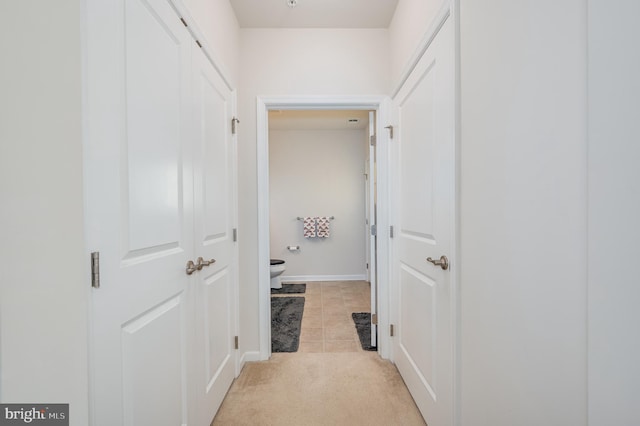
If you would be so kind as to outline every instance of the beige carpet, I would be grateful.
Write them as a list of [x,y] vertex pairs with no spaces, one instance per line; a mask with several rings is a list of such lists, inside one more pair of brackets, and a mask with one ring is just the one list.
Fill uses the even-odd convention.
[[343,353],[275,353],[269,361],[248,363],[232,386],[212,424],[216,426],[285,426],[289,425],[302,426],[342,425],[355,426],[425,425],[423,420],[395,366],[379,357],[376,352],[359,352]]

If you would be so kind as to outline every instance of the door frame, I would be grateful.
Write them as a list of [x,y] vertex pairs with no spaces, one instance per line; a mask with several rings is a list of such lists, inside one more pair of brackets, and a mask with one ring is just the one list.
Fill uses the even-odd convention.
[[[269,163],[268,112],[274,110],[375,110],[377,115],[376,127],[378,154],[378,186],[377,190],[378,202],[378,249],[376,255],[378,262],[378,330],[388,329],[389,317],[389,234],[380,230],[389,230],[389,149],[388,132],[384,131],[382,124],[389,120],[390,98],[382,96],[257,96],[257,159],[258,221],[258,252],[259,326],[260,360],[267,360],[271,355],[270,280],[269,270],[270,242],[269,217]],[[389,336],[379,332],[378,341],[378,352],[382,358],[390,359],[390,345]]]

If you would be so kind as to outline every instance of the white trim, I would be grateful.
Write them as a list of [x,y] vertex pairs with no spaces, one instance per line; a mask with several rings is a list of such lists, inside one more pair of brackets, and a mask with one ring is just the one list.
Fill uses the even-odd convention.
[[413,54],[407,63],[401,76],[392,93],[391,98],[395,99],[399,92],[403,87],[424,54],[431,44],[435,37],[451,14],[452,4],[451,6],[451,1],[445,1],[442,7],[428,28]]
[[257,97],[257,148],[257,165],[258,217],[258,259],[259,315],[259,345],[260,359],[267,360],[271,354],[270,279],[270,250],[269,243],[270,239],[269,218],[269,182],[268,127],[268,101]]
[[242,354],[239,358],[239,370],[241,371],[247,362],[260,361],[261,357],[260,352],[256,351],[247,351]]
[[[238,172],[239,168],[238,161],[238,133],[231,134],[233,155],[233,181],[232,185],[233,189],[233,207],[232,228],[237,229],[239,221],[239,201],[238,178]],[[239,243],[235,241],[233,250],[235,259],[233,267],[234,286],[233,303],[235,304],[234,335],[239,335],[240,331],[240,291],[239,268],[240,256]],[[237,90],[232,90],[231,114],[234,118],[237,114]],[[239,376],[243,365],[237,349],[235,356],[235,377]]]
[[[460,16],[460,0],[453,0],[451,8],[454,27],[455,81],[454,85],[455,95],[455,131],[455,193],[454,204],[455,220],[452,251],[455,259],[459,259],[461,243],[461,155],[461,79]],[[460,267],[459,262],[454,262],[451,268],[451,277],[453,308],[456,312],[452,317],[453,322],[452,327],[453,333],[452,342],[454,346],[452,351],[454,359],[452,364],[453,370],[453,425],[462,425],[461,402],[462,398],[461,373],[461,281]]]
[[333,281],[366,281],[366,274],[355,274],[353,275],[309,275],[287,276],[282,276],[281,279],[284,283],[291,281],[299,282],[303,281],[310,282]]
[[[389,186],[387,181],[389,177],[389,144],[388,133],[383,127],[388,124],[390,100],[386,95],[378,96],[258,96],[256,102],[257,160],[258,220],[258,246],[259,314],[260,322],[259,327],[260,359],[266,360],[271,356],[270,334],[271,330],[270,305],[270,286],[269,261],[270,257],[269,238],[269,199],[268,114],[269,109],[290,110],[308,109],[313,110],[343,110],[347,109],[360,110],[375,110],[378,117],[376,124],[378,139],[378,174],[379,178],[378,193],[378,229],[389,229]],[[379,329],[384,330],[388,328],[389,314],[389,274],[389,234],[380,232],[378,242],[378,309]],[[378,344],[378,351],[381,357],[388,358],[390,351],[390,341],[387,333],[380,333]],[[329,276],[323,276],[324,281]]]

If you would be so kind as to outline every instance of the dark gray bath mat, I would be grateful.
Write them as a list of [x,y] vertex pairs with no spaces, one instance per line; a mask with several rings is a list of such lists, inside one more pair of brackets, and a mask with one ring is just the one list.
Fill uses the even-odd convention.
[[301,323],[305,301],[304,297],[271,297],[271,322],[272,352],[295,352],[298,350],[301,327]]
[[282,284],[282,289],[277,289],[271,288],[271,294],[298,294],[306,292],[306,286],[305,282],[300,284]]
[[376,351],[377,347],[371,345],[371,313],[352,313],[352,317],[354,321],[360,342],[363,350],[370,351]]

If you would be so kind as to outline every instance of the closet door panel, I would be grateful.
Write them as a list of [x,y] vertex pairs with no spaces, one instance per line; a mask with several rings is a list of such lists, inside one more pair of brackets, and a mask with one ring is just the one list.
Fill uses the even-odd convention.
[[201,51],[195,51],[193,60],[195,112],[195,144],[194,157],[195,239],[196,253],[210,263],[199,272],[195,285],[196,339],[195,350],[197,357],[196,389],[199,423],[210,424],[234,378],[237,362],[234,341],[236,335],[237,277],[237,250],[233,235],[235,223],[235,147],[231,127],[233,104],[233,94]]
[[163,0],[94,1],[87,2],[87,67],[87,106],[88,134],[85,152],[88,247],[100,255],[100,286],[92,291],[91,378],[92,425],[190,424],[190,356],[192,301],[191,278],[184,272],[187,261],[193,258],[193,198],[189,120],[190,54],[192,39],[169,3]]

